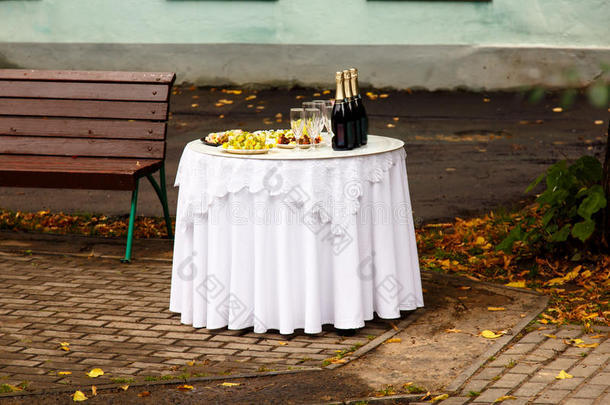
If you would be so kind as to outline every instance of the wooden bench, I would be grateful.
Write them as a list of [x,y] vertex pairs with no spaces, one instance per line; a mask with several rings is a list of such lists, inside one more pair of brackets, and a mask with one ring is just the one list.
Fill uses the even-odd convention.
[[[130,262],[139,183],[140,178],[147,177],[161,201],[169,238],[173,238],[168,208],[164,166],[169,100],[175,73],[127,72],[60,71],[0,69],[0,186],[119,190],[132,190],[131,209],[124,262]],[[160,176],[159,184],[151,175],[158,171]]]

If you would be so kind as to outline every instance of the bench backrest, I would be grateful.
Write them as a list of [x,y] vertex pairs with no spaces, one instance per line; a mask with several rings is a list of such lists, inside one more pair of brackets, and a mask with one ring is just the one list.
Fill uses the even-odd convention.
[[143,158],[164,159],[169,100],[175,73],[135,72],[71,71],[59,71],[0,69],[0,154]]

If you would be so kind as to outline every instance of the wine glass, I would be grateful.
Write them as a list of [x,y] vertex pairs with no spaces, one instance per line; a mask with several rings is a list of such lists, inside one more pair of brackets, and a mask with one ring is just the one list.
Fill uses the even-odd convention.
[[[327,135],[332,133],[331,128],[332,103],[331,100],[315,100],[313,101],[315,108],[319,109],[321,113],[320,126],[319,134],[321,138],[322,129],[326,128]],[[322,138],[321,142],[324,140]]]
[[320,132],[322,119],[322,114],[318,108],[305,108],[305,123],[310,143],[310,151],[314,149],[315,145],[315,140],[318,136]]
[[305,110],[302,108],[290,108],[290,120],[291,128],[295,138],[296,145],[298,150],[299,141],[301,137],[304,128],[305,120]]

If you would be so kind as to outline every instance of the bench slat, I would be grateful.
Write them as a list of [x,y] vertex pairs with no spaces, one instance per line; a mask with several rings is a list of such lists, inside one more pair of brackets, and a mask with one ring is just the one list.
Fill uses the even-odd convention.
[[70,117],[99,118],[134,119],[167,120],[167,103],[141,102],[109,101],[71,100],[56,100],[5,98],[0,99],[0,100],[0,115],[41,116]]
[[133,72],[111,71],[71,71],[49,70],[33,70],[11,69],[0,69],[0,79],[33,80],[62,81],[112,82],[155,83],[168,84],[172,83],[175,78],[175,74],[167,72]]
[[166,123],[162,122],[117,120],[95,119],[97,120],[79,119],[12,117],[0,117],[0,135],[41,136],[48,136],[127,139],[163,140],[165,137]]
[[33,160],[31,156],[13,155],[0,155],[0,186],[15,187],[73,188],[78,189],[127,190],[132,190],[135,186],[135,179],[158,170],[163,160],[153,159],[94,158],[82,157],[76,158],[49,156],[40,156]]
[[77,82],[73,83],[57,82],[31,81],[4,81],[0,80],[0,97],[37,98],[112,100],[155,101],[163,101],[167,100],[170,86],[161,84],[148,84],[82,83]]
[[151,158],[163,159],[165,151],[165,141],[99,139],[81,138],[28,137],[12,136],[0,136],[0,154],[24,155],[71,156],[112,157]]

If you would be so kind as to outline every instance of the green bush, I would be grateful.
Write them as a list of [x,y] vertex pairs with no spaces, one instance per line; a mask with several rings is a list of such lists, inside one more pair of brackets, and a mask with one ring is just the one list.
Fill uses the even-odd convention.
[[510,252],[514,243],[519,240],[527,243],[544,242],[555,244],[564,242],[589,241],[601,222],[601,210],[606,207],[607,202],[603,188],[601,184],[603,173],[602,166],[598,159],[590,156],[583,156],[569,166],[566,160],[557,162],[541,175],[527,188],[526,193],[531,192],[541,181],[546,180],[546,190],[536,198],[541,218],[528,217],[514,227],[496,249]]

